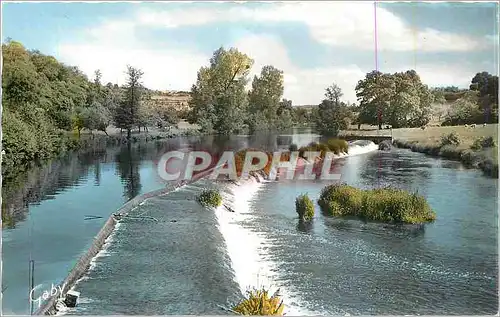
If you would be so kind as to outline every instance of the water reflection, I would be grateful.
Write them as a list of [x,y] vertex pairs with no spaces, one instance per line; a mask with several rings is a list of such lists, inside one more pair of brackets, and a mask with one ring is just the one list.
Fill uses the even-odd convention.
[[133,198],[138,195],[142,188],[140,180],[140,173],[139,173],[141,146],[138,147],[138,151],[132,151],[130,143],[129,145],[125,147],[117,154],[116,159],[117,164],[116,165],[117,172],[121,179],[122,184],[124,184],[124,192],[123,196],[129,200]]
[[310,232],[314,229],[314,225],[312,219],[311,221],[307,221],[299,220],[297,226],[297,230],[304,233],[308,233]]

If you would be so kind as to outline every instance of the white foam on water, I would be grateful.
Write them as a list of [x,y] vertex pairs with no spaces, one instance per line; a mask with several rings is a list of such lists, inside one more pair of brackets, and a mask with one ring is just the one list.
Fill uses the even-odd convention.
[[311,312],[301,307],[300,300],[297,296],[293,296],[290,291],[276,282],[279,274],[273,273],[271,271],[277,271],[277,263],[267,260],[266,251],[261,248],[269,243],[263,235],[242,226],[239,222],[253,219],[250,203],[258,192],[266,182],[262,180],[260,183],[252,179],[243,181],[239,181],[239,186],[235,185],[229,186],[232,191],[233,195],[225,195],[224,200],[232,203],[232,207],[235,212],[229,212],[223,205],[215,210],[219,226],[219,229],[225,241],[228,254],[231,260],[236,282],[240,287],[241,292],[245,294],[247,290],[254,288],[260,288],[264,287],[272,293],[278,289],[285,306],[285,313],[288,315],[318,315],[318,312]]
[[350,156],[364,154],[378,150],[378,147],[374,142],[370,141],[362,142],[366,144],[355,144],[360,142],[359,141],[354,141],[349,143],[348,151],[349,153],[345,156]]

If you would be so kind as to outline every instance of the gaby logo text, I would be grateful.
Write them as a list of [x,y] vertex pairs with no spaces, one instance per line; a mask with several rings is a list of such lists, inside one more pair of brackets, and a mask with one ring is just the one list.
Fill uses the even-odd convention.
[[38,303],[38,307],[39,309],[42,303],[42,302],[47,300],[55,296],[59,296],[62,294],[64,287],[65,289],[66,284],[56,286],[52,283],[49,290],[44,290],[41,294],[40,296],[36,297],[36,290],[40,288],[43,284],[39,284],[32,289],[29,294],[30,302]]

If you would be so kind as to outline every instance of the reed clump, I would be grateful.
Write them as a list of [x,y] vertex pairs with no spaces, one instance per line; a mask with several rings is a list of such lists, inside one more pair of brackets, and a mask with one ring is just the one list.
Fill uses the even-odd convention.
[[283,316],[284,305],[282,300],[279,294],[279,290],[274,293],[275,294],[270,295],[268,290],[262,289],[255,289],[248,291],[245,298],[232,309],[233,311],[242,315],[255,316],[255,315],[264,316]]
[[322,212],[328,215],[341,217],[350,216],[359,218],[364,220],[385,222],[388,223],[407,223],[414,224],[430,222],[436,219],[436,215],[427,202],[424,197],[415,193],[410,193],[400,189],[389,187],[377,189],[365,190],[360,189],[344,184],[334,184],[325,187],[322,191],[318,203],[321,208]]

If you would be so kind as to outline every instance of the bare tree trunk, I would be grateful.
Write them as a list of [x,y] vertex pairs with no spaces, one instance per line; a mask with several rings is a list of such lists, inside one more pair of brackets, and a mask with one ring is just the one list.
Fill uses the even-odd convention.
[[129,127],[127,130],[127,140],[130,141],[131,137],[131,130]]

